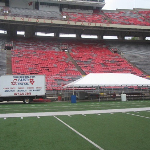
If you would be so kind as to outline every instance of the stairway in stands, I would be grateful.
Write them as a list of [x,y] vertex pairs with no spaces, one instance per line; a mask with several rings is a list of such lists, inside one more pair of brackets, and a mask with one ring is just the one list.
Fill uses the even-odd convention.
[[72,62],[77,69],[82,75],[86,75],[86,74],[81,68],[79,65],[77,65],[76,61],[73,59],[69,53],[66,53],[71,62]]

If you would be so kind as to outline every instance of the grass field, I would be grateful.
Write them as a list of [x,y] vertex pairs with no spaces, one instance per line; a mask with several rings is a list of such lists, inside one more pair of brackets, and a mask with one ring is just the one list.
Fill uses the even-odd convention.
[[59,102],[43,103],[39,103],[25,104],[21,103],[17,104],[7,103],[0,103],[0,114],[5,113],[23,113],[40,112],[50,112],[67,111],[74,111],[91,110],[98,110],[113,109],[130,108],[131,108],[150,107],[150,101],[130,101],[126,102],[81,102],[73,103],[73,104],[69,102]]
[[[114,113],[95,114],[87,115],[58,116],[42,117],[35,117],[13,118],[0,118],[0,150],[95,150],[99,149],[110,150],[150,150],[150,141],[149,143],[150,135],[150,111],[140,111],[138,112]],[[93,110],[117,109],[126,108],[137,108],[150,107],[150,101],[129,101],[127,102],[84,102],[73,104],[66,102],[45,103],[25,105],[26,104],[0,104],[0,114],[11,113],[43,112],[64,111],[68,111]]]

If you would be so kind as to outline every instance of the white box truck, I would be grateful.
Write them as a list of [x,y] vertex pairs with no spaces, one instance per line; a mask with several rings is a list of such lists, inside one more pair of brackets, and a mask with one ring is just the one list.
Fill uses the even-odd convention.
[[25,103],[29,103],[34,100],[32,99],[44,98],[46,97],[46,93],[45,76],[43,75],[3,75],[5,76],[0,76],[0,101],[22,101]]

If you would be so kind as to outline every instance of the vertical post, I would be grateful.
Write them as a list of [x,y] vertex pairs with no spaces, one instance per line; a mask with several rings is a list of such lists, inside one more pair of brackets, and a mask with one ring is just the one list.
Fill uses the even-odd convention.
[[150,89],[148,87],[149,98],[150,100]]
[[112,88],[112,92],[114,92],[113,87]]
[[62,92],[62,81],[61,83],[61,94]]
[[74,94],[74,85],[73,87],[73,96]]
[[[142,95],[143,101],[144,99],[144,93],[143,95],[144,89],[143,91],[141,87]],[[143,86],[142,85],[142,87],[143,87]]]
[[100,89],[98,85],[99,98],[99,103],[100,101]]

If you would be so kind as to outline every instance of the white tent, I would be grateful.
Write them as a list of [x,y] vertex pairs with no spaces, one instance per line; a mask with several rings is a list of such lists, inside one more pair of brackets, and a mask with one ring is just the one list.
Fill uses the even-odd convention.
[[150,80],[144,78],[128,73],[91,73],[87,75],[86,76],[79,79],[71,83],[64,86],[64,88],[71,87],[90,87],[107,86],[150,86]]

